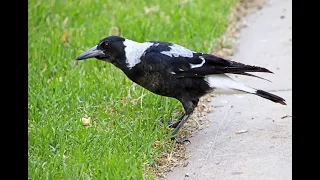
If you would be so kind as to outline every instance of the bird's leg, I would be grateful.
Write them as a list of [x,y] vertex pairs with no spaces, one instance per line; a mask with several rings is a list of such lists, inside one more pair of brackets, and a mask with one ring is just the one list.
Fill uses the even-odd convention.
[[170,128],[176,128],[183,118],[184,116],[185,115],[181,116],[182,117],[178,120],[172,120],[168,122],[169,129]]
[[184,98],[179,99],[183,106],[185,111],[185,114],[181,121],[174,130],[172,134],[174,136],[175,136],[185,123],[189,118],[193,112],[195,107],[192,101],[188,98],[182,97]]
[[172,135],[176,135],[178,132],[189,118],[191,115],[192,114],[186,114],[177,126],[174,130],[172,134]]
[[[183,119],[185,116],[182,116],[180,120],[176,121],[172,121],[168,122],[168,126],[171,128],[176,128]],[[199,99],[193,99],[192,101],[194,108],[198,105]]]
[[192,102],[195,108],[196,107],[197,107],[199,100],[200,99],[193,99]]
[[[171,128],[176,128],[181,121],[181,119],[179,120],[169,121],[168,123],[168,127]],[[184,117],[183,115],[182,119]]]

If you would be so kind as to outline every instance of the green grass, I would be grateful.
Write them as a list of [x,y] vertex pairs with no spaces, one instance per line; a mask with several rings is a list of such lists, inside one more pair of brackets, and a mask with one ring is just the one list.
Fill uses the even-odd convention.
[[[175,118],[183,109],[178,101],[153,94],[142,88],[133,84],[122,72],[111,65],[94,59],[79,62],[78,66],[74,66],[74,59],[85,50],[93,46],[102,38],[108,35],[112,26],[120,27],[122,36],[136,41],[157,40],[177,43],[196,51],[208,52],[212,46],[213,40],[222,35],[227,25],[227,19],[230,9],[236,0],[183,0],[150,1],[136,0],[109,0],[105,1],[93,0],[70,1],[56,0],[29,0],[28,15],[28,154],[28,173],[29,179],[141,179],[153,179],[153,175],[145,170],[145,163],[153,165],[156,158],[169,149],[168,136],[169,128],[161,123],[161,119],[168,120]],[[81,120],[83,116],[90,116],[93,120],[91,126],[83,127]],[[144,7],[150,7],[159,5],[159,10],[145,15]],[[69,42],[62,41],[62,35],[67,32]],[[155,141],[160,142],[161,146],[153,146]]]

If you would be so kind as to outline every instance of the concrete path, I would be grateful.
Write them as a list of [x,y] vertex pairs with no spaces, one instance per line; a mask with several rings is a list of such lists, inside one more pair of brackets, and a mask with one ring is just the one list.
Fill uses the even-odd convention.
[[269,91],[286,99],[288,106],[283,106],[253,95],[227,95],[214,98],[212,102],[215,111],[207,117],[212,121],[208,127],[195,134],[190,138],[191,144],[187,146],[188,153],[191,157],[187,160],[189,164],[185,167],[177,167],[171,172],[167,174],[167,179],[172,180],[180,180],[184,179],[197,180],[227,180],[231,179],[242,180],[288,180],[292,179],[292,79],[292,0],[269,0],[262,10],[254,14],[247,16],[246,21],[249,26],[241,31],[237,50],[233,58],[233,60],[253,65],[263,66],[274,72],[274,74],[257,74],[272,81],[272,83],[259,79],[248,77],[238,77],[237,79],[252,87]]

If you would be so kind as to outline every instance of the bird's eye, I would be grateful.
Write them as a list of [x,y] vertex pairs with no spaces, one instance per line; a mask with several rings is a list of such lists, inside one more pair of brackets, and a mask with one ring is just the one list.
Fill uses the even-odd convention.
[[101,43],[100,47],[104,49],[108,49],[110,47],[108,43],[102,42],[104,43]]

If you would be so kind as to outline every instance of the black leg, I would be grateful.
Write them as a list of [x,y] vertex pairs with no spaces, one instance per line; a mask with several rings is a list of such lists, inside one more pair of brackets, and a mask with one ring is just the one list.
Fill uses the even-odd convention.
[[199,100],[200,99],[193,99],[192,102],[195,108],[196,107],[197,107]]
[[189,118],[191,115],[190,113],[189,115],[185,115],[183,118],[174,130],[172,134],[172,135],[176,135],[178,132]]
[[170,121],[168,123],[168,127],[171,128],[176,128],[181,121],[181,118],[180,120]]
[[190,98],[186,97],[181,97],[183,98],[179,99],[183,106],[185,111],[185,115],[184,116],[180,122],[174,130],[172,134],[172,135],[176,135],[178,132],[189,118],[193,112],[195,107],[193,102],[192,102]]
[[[176,121],[172,121],[168,122],[168,126],[171,128],[176,128],[185,116],[182,116],[180,120]],[[194,108],[198,105],[199,99],[196,99],[192,100],[192,101]]]
[[176,128],[181,121],[183,119],[184,115],[180,117],[179,120],[173,120],[168,122],[168,126],[171,128]]

